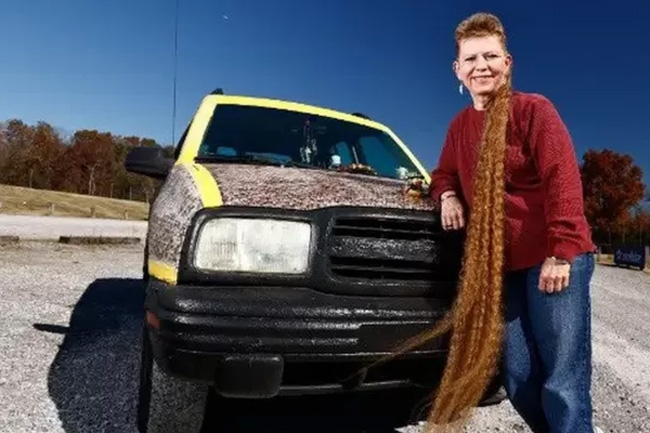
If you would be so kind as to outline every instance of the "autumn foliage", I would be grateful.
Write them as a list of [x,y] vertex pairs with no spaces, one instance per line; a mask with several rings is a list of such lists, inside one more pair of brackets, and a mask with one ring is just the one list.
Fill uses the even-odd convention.
[[642,211],[640,204],[645,195],[645,186],[642,179],[643,173],[640,167],[635,164],[631,156],[618,153],[608,149],[601,151],[588,150],[584,155],[581,171],[584,192],[585,212],[593,231],[593,235],[596,242],[610,244],[614,242],[627,243],[645,243],[650,217]]
[[[154,140],[132,136],[124,137],[94,130],[78,130],[69,137],[64,137],[52,126],[42,121],[32,126],[16,118],[0,124],[0,183],[27,187],[149,202],[156,186],[152,179],[129,173],[124,169],[124,160],[129,149],[136,146],[159,146]],[[174,150],[170,147],[166,147],[168,155]]]

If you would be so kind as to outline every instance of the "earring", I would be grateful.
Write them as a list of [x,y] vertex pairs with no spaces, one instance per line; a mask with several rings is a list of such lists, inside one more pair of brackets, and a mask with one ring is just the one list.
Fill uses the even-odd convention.
[[463,92],[463,86],[462,82],[459,86],[459,92],[462,96]]

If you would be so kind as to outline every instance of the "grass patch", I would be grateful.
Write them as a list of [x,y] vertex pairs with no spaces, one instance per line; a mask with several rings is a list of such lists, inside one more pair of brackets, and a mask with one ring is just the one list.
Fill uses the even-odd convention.
[[597,260],[597,263],[602,264],[612,265],[614,264],[613,255],[614,254],[601,254],[599,260]]
[[86,195],[35,189],[0,184],[0,213],[15,215],[53,216],[90,217],[114,219],[147,220],[149,205],[141,202],[100,197]]

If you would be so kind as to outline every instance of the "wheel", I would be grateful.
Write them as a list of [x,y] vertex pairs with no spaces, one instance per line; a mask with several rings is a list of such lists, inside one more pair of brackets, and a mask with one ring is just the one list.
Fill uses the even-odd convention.
[[182,380],[165,373],[154,360],[145,323],[143,330],[139,396],[137,415],[138,429],[140,433],[176,433],[181,432],[200,433],[203,423],[209,386],[205,384]]
[[142,278],[143,282],[146,286],[149,280],[148,261],[148,238],[145,242],[143,258],[142,273]]

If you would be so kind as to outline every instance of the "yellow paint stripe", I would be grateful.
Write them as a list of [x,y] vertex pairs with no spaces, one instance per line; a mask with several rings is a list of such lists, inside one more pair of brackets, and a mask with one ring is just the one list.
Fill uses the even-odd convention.
[[190,172],[193,178],[201,199],[203,207],[220,207],[223,203],[221,193],[216,181],[209,171],[202,165],[197,163],[196,163],[185,165],[186,169]]
[[148,269],[149,275],[155,278],[166,282],[174,286],[177,282],[178,270],[172,266],[165,263],[153,260],[148,260]]
[[213,97],[209,96],[204,98],[197,111],[192,121],[185,139],[182,145],[181,152],[176,162],[178,164],[193,163],[198,153],[199,148],[213,114],[217,100]]

